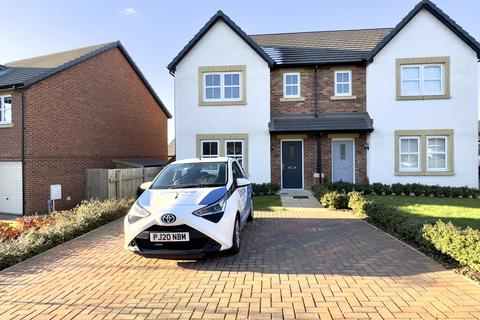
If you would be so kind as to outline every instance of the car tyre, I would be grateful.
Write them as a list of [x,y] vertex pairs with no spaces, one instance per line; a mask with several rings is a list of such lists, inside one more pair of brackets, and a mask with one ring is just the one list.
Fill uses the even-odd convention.
[[235,220],[234,228],[233,233],[232,247],[229,251],[233,254],[238,254],[240,250],[240,220],[238,216],[237,216]]
[[250,210],[249,214],[247,218],[247,222],[248,220],[249,222],[253,221],[254,218],[253,213],[254,212],[253,205],[253,198],[250,203]]

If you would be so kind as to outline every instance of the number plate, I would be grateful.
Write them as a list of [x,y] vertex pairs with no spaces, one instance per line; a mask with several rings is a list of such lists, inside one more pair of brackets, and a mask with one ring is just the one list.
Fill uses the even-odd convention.
[[163,233],[155,232],[151,232],[150,235],[150,241],[153,242],[182,242],[189,241],[189,233],[187,232],[181,232],[167,233],[161,232]]

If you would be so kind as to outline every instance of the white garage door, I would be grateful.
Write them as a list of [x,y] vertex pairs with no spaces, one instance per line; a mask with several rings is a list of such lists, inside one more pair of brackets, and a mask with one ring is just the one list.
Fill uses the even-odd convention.
[[21,162],[0,162],[0,213],[22,214],[22,167]]

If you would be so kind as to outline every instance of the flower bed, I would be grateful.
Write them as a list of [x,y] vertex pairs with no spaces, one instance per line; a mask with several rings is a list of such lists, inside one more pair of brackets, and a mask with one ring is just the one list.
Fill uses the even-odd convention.
[[0,270],[24,260],[83,234],[125,215],[133,203],[133,199],[121,199],[117,200],[93,201],[84,202],[72,210],[56,212],[42,218],[34,216],[17,219],[14,223],[8,225],[4,223],[0,225]]

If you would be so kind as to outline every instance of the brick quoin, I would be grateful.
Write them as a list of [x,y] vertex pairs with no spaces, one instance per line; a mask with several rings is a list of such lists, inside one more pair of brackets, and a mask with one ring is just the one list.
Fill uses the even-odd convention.
[[[23,92],[26,104],[25,125],[25,187],[26,213],[46,212],[50,184],[62,184],[63,199],[57,202],[57,209],[66,209],[74,206],[84,199],[86,179],[85,170],[89,168],[113,168],[112,160],[118,158],[159,158],[167,161],[167,116],[159,106],[142,81],[118,48],[113,48],[105,52],[31,86]],[[21,161],[21,94],[17,90],[12,96],[13,128],[0,128],[0,148],[1,160]],[[65,200],[69,196],[71,201]]]
[[[336,112],[366,112],[366,71],[364,66],[335,66],[327,67],[323,66],[317,69],[317,113]],[[315,69],[310,67],[292,69],[286,68],[271,70],[271,116],[301,115],[315,115]],[[314,178],[314,173],[317,173],[317,148],[316,135],[308,134],[304,142],[304,187],[309,188],[318,183],[330,181],[332,169],[331,156],[332,140],[325,134],[321,134],[321,173],[325,178]],[[358,98],[351,100],[330,100],[334,93],[334,74],[335,70],[352,70],[352,94]],[[306,101],[281,101],[283,94],[283,76],[284,72],[300,72],[301,81],[301,95]],[[367,182],[366,165],[366,134],[361,134],[355,140],[355,182],[360,183]],[[281,161],[279,136],[271,134],[271,182],[281,185]]]

